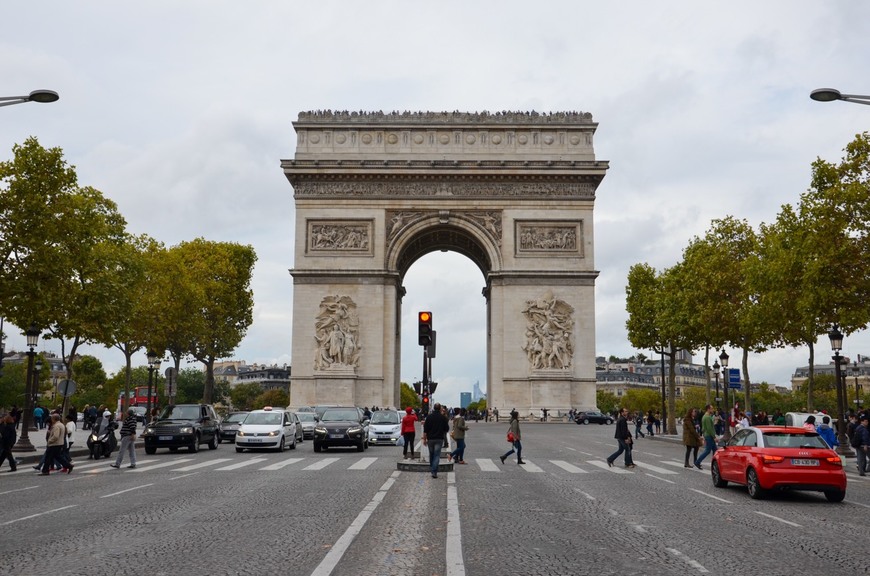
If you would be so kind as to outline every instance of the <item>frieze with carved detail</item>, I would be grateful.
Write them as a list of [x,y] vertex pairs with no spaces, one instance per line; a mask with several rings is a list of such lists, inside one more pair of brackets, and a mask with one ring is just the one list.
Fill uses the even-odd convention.
[[325,297],[321,302],[319,312],[315,319],[315,338],[317,350],[314,365],[315,371],[345,370],[358,366],[361,351],[360,340],[359,320],[357,306],[349,296],[334,295]]
[[300,112],[297,119],[301,122],[342,122],[383,124],[409,123],[475,124],[483,123],[492,124],[551,124],[562,125],[589,124],[593,122],[591,112],[562,111],[542,113],[532,111],[468,112],[394,111],[386,113],[381,111],[349,111],[318,110]]
[[594,198],[596,185],[589,183],[563,182],[483,182],[405,181],[361,181],[357,182],[341,181],[323,182],[304,179],[293,184],[296,197],[346,196],[360,197],[383,196],[387,197],[408,196],[503,197],[530,197],[534,196]]
[[371,253],[371,245],[372,225],[371,221],[323,221],[309,220],[307,238],[309,252],[323,252],[362,253],[367,254]]
[[564,253],[582,255],[583,251],[582,246],[582,221],[576,222],[542,223],[529,223],[517,222],[516,234],[517,238],[516,246],[518,254]]

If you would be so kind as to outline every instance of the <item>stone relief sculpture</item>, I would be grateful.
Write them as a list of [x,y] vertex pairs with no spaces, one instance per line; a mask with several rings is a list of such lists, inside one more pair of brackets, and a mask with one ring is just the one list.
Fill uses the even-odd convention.
[[309,232],[308,236],[309,248],[314,251],[369,251],[370,243],[370,224],[365,222],[343,223],[321,223],[309,222]]
[[356,304],[349,297],[336,295],[324,298],[320,305],[320,310],[315,321],[315,339],[317,343],[317,351],[315,361],[315,369],[322,371],[356,367],[359,363],[360,350],[359,339],[359,321]]
[[387,229],[388,227],[387,237],[388,241],[392,240],[400,231],[413,222],[418,220],[424,216],[424,212],[420,211],[388,211],[386,215],[387,219]]
[[522,348],[526,352],[531,370],[556,369],[567,369],[571,367],[574,350],[573,332],[574,324],[573,315],[574,309],[564,301],[556,299],[551,293],[547,293],[543,299],[527,301],[523,313],[527,320],[526,345]]
[[575,226],[551,227],[539,227],[533,226],[527,227],[523,226],[520,230],[520,246],[521,250],[540,250],[577,251],[577,234]]
[[479,212],[466,212],[465,215],[486,230],[496,241],[497,245],[501,246],[502,234],[502,216],[500,211],[483,211]]

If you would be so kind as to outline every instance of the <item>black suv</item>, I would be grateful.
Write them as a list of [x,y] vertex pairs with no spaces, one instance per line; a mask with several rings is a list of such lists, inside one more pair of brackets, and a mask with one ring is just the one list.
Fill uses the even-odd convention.
[[217,448],[219,436],[219,421],[213,407],[207,404],[179,404],[166,406],[156,421],[146,427],[142,435],[145,445],[145,454],[154,454],[157,448],[165,447],[174,453],[180,447],[185,447],[191,452],[198,452],[200,444],[207,443],[209,448],[213,450]]
[[330,407],[325,409],[315,426],[313,441],[314,452],[319,452],[324,448],[335,446],[355,446],[360,453],[368,448],[368,435],[369,421],[366,417],[363,410],[357,407]]

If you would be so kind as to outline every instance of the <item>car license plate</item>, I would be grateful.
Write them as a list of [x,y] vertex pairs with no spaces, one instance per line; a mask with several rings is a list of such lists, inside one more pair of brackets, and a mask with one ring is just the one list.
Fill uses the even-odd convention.
[[819,466],[819,459],[792,459],[791,461],[792,465],[797,466]]
[[249,438],[244,441],[254,443],[259,443],[263,441],[259,438]]
[[340,439],[344,437],[344,435],[342,434],[330,434],[329,437],[335,439]]
[[159,436],[158,439],[160,441],[171,441],[175,438],[172,436]]

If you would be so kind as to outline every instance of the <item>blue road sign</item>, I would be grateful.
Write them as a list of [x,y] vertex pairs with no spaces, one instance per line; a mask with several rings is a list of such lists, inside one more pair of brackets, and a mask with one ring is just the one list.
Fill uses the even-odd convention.
[[740,369],[734,368],[728,368],[728,384],[729,388],[734,389],[741,389]]

